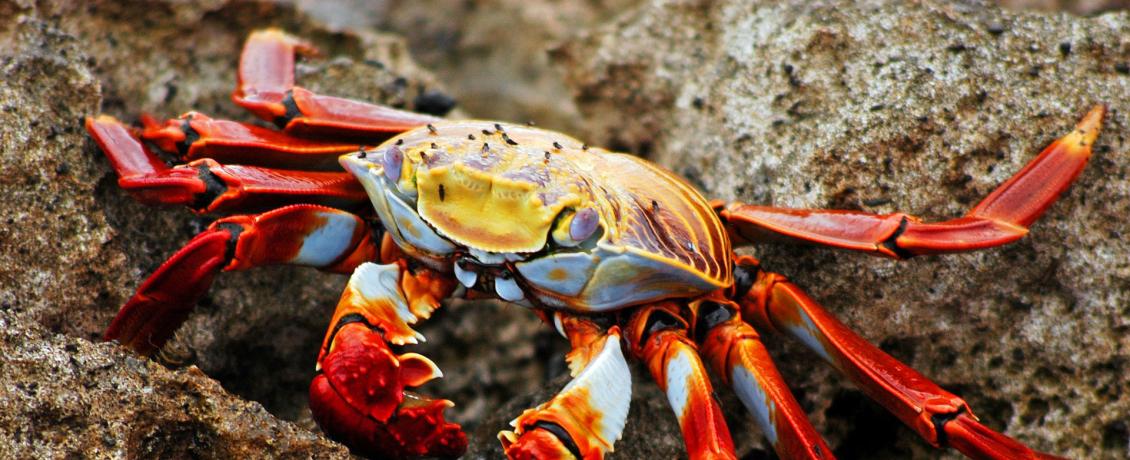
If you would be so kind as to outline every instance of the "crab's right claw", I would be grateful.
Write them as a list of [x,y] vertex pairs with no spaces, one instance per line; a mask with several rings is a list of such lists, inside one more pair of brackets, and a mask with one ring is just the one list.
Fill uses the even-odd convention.
[[450,401],[425,397],[404,391],[404,387],[418,386],[441,374],[431,361],[413,352],[397,356],[391,352],[378,330],[371,329],[365,322],[344,323],[337,331],[332,350],[323,357],[320,371],[310,386],[310,405],[314,418],[328,436],[352,447],[355,453],[365,456],[379,458],[457,457],[467,449],[467,440],[459,425],[445,421],[443,411],[453,405]]
[[[467,440],[459,425],[445,421],[443,411],[453,405],[450,401],[429,398],[405,391],[405,387],[416,387],[443,375],[433,362],[416,353],[394,354],[389,345],[409,345],[424,338],[408,325],[428,316],[433,308],[429,289],[447,291],[454,282],[444,283],[407,272],[403,264],[379,265],[365,262],[355,270],[338,305],[318,361],[317,374],[310,387],[310,405],[314,418],[328,436],[346,444],[357,454],[378,458],[453,457],[461,456],[467,447]],[[429,304],[413,311],[411,305]]]

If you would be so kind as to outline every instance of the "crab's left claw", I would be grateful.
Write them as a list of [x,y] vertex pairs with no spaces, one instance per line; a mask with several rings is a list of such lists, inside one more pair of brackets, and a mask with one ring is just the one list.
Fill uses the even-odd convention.
[[620,438],[627,416],[631,395],[631,377],[620,344],[620,331],[616,326],[606,332],[597,332],[598,328],[589,321],[573,317],[562,320],[558,314],[557,322],[561,331],[570,339],[574,349],[569,356],[574,378],[550,401],[534,409],[527,410],[511,423],[516,430],[499,432],[499,437],[508,458],[516,460],[535,459],[545,460],[562,459],[594,460],[603,458],[604,454],[613,450],[613,443]]

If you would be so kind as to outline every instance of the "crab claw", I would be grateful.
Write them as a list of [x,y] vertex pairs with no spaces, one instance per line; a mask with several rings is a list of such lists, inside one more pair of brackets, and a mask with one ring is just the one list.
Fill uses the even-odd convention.
[[433,362],[412,352],[397,356],[389,348],[378,329],[372,328],[362,318],[341,321],[328,351],[320,362],[321,371],[312,382],[310,390],[310,405],[314,418],[327,435],[348,445],[358,454],[375,458],[457,457],[466,450],[467,440],[459,425],[445,421],[443,410],[454,405],[450,401],[429,398],[404,391],[405,387],[417,386],[442,375]]

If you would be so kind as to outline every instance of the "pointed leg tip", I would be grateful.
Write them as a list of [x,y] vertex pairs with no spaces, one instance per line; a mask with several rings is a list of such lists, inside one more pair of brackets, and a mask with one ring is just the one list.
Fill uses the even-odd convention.
[[1063,137],[1056,143],[1052,144],[1065,149],[1069,155],[1080,155],[1088,158],[1092,152],[1092,148],[1101,130],[1102,124],[1107,108],[1105,104],[1099,104],[1092,107],[1088,112],[1076,125],[1074,130]]
[[1076,129],[1081,135],[1081,141],[1089,146],[1093,144],[1101,129],[1103,120],[1107,110],[1106,104],[1097,104],[1089,110],[1087,114],[1077,124]]
[[95,116],[87,116],[85,119],[85,125],[88,131],[93,127],[112,124],[121,124],[119,120],[112,116],[107,114],[99,114]]
[[318,56],[318,50],[310,42],[291,34],[280,28],[274,27],[269,27],[253,31],[248,38],[248,42],[257,41],[275,42],[282,43],[292,47],[298,54],[313,56]]

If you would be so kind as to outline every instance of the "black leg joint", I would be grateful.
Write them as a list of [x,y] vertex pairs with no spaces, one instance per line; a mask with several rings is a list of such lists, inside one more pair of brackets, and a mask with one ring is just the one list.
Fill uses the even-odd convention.
[[228,188],[221,178],[211,171],[207,165],[202,164],[197,167],[198,177],[205,185],[205,191],[197,195],[192,207],[198,210],[206,210],[215,200],[226,192]]
[[217,225],[217,228],[228,231],[230,235],[227,245],[225,255],[225,265],[229,263],[234,259],[238,241],[244,229],[242,225],[228,222],[222,222]]
[[712,301],[703,301],[698,311],[694,327],[695,341],[700,344],[704,341],[709,331],[721,324],[725,323],[733,317],[735,312],[727,305]]
[[639,341],[641,345],[646,344],[653,334],[667,330],[687,329],[686,324],[679,318],[661,309],[657,309],[650,312],[645,324],[644,329]]
[[285,114],[274,119],[273,122],[281,129],[285,129],[289,122],[296,118],[303,116],[293,97],[293,90],[288,90],[285,97],[281,102],[285,109]]
[[963,405],[958,411],[950,413],[939,414],[935,414],[931,417],[931,421],[933,424],[936,438],[940,447],[948,447],[948,436],[944,428],[944,425],[955,419],[961,414],[966,412],[966,409]]
[[583,459],[579,448],[566,429],[558,424],[546,421],[538,421],[533,425],[532,429],[541,429],[547,431],[555,436],[570,453],[578,460]]
[[372,325],[364,316],[359,313],[351,313],[341,317],[335,325],[330,335],[329,340],[326,341],[326,351],[332,345],[339,331],[345,326],[352,323],[362,323],[371,329],[376,330],[380,330]]
[[897,245],[897,240],[905,231],[909,223],[908,217],[903,216],[899,226],[893,234],[882,242],[880,244],[887,248],[899,258],[903,260],[911,258],[916,255]]
[[177,143],[176,145],[178,152],[183,159],[188,153],[188,151],[193,144],[200,139],[200,135],[190,124],[192,117],[188,116],[181,122],[181,129],[185,137],[183,141]]
[[757,279],[757,276],[761,270],[759,264],[740,264],[734,266],[734,293],[731,299],[739,299],[745,296],[751,290]]

